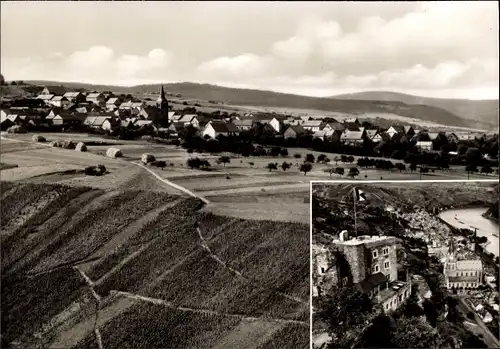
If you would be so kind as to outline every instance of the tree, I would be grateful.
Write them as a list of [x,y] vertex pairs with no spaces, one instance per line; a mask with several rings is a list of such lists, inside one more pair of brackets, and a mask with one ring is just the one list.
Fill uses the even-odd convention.
[[472,147],[473,148],[468,148],[465,154],[466,164],[469,165],[478,166],[482,160],[482,156],[480,151],[478,148]]
[[326,164],[330,162],[330,159],[327,157],[325,157],[325,159],[323,161],[324,164]]
[[396,169],[397,169],[401,172],[406,170],[406,166],[402,163],[398,163],[395,165]]
[[477,167],[474,165],[470,164],[466,166],[465,171],[466,169],[468,176],[468,180],[470,176],[470,174],[471,174],[478,171]]
[[211,165],[208,160],[200,160],[200,168],[205,169],[207,169],[211,167]]
[[284,161],[281,166],[282,170],[285,171],[291,167],[291,164],[286,162],[287,161]]
[[305,162],[314,163],[315,159],[314,155],[309,153],[309,154],[306,155]]
[[294,158],[298,159],[301,158],[301,154],[299,153],[295,153],[294,156]]
[[335,156],[334,159],[336,167],[337,166],[339,161],[342,159],[338,156]]
[[268,163],[267,167],[266,165],[267,170],[268,168],[270,172],[273,170],[277,170],[277,165],[274,163]]
[[435,348],[442,347],[439,335],[436,329],[432,327],[427,323],[420,320],[420,318],[414,317],[408,318],[404,317],[400,317],[397,321],[393,321],[391,325],[391,339],[392,347],[397,348]]
[[280,154],[281,156],[285,157],[289,155],[287,148],[282,148]]
[[304,172],[304,176],[305,175],[312,170],[312,164],[308,162],[304,162],[306,163],[301,164],[300,169],[301,172]]
[[335,169],[335,173],[340,175],[340,176],[344,175],[345,171],[344,168],[340,167],[338,167]]
[[166,162],[164,161],[157,161],[156,164],[156,166],[162,170],[166,167]]
[[230,163],[230,157],[228,156],[221,156],[217,161],[217,163],[222,163],[224,166],[225,168],[225,164]]
[[485,165],[481,168],[481,173],[484,173],[489,174],[494,172],[490,165],[487,164]]
[[317,162],[319,163],[323,162],[326,157],[326,155],[324,154],[320,154],[317,158]]
[[354,167],[352,168],[350,168],[348,175],[350,177],[354,179],[354,177],[358,176],[359,175],[359,171],[358,168]]
[[196,168],[200,168],[201,164],[200,159],[198,158],[189,158],[186,162],[187,166],[191,168],[192,169]]
[[331,177],[334,172],[335,174],[335,172],[334,168],[330,168],[329,167],[328,172],[330,176]]
[[279,156],[282,150],[281,147],[275,147],[277,146],[273,147],[272,147],[270,151],[271,156],[275,157]]
[[409,167],[411,172],[416,171],[417,167],[417,164],[414,162],[412,162]]
[[348,163],[353,163],[355,159],[354,158],[353,156],[348,156],[346,159]]

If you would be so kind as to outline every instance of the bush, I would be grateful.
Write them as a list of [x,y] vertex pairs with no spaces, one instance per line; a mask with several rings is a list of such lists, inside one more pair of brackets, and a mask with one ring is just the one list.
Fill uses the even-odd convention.
[[32,137],[32,141],[35,142],[46,142],[46,141],[45,137],[44,137],[40,135],[33,135]]
[[152,163],[156,161],[155,156],[151,154],[145,154],[147,153],[143,154],[142,154],[141,158],[141,162],[143,162],[145,164]]
[[301,158],[301,154],[299,153],[295,153],[294,156],[294,158],[298,159]]
[[[157,161],[153,163],[157,166],[157,167],[162,169],[166,167],[166,162],[164,161]],[[173,164],[169,164],[172,166],[173,166]]]
[[7,129],[7,133],[25,133],[27,132],[23,127],[18,125],[13,125],[15,126],[12,126]]
[[103,174],[105,174],[107,171],[106,167],[104,165],[100,164],[97,166],[99,171]]

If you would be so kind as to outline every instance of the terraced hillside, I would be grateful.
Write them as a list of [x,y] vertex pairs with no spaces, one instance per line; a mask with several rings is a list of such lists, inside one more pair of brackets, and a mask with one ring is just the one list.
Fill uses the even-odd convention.
[[44,184],[1,182],[1,248],[2,294],[1,333],[2,347],[103,348],[304,348],[309,347],[309,235],[307,225],[280,222],[245,220],[198,212],[203,204],[199,199],[169,195],[163,192],[110,190]]

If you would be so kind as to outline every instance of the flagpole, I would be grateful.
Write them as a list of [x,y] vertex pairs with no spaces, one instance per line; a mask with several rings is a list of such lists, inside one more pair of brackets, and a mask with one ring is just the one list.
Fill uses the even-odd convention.
[[356,209],[356,188],[352,189],[354,190],[353,200],[354,206],[354,221],[355,235],[357,238],[357,226]]

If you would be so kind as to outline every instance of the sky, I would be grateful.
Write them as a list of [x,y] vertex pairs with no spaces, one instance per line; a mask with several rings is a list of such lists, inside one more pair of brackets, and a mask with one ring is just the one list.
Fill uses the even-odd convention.
[[424,96],[444,98],[489,99],[499,97],[498,6],[496,2],[282,2],[111,2],[1,1],[1,72],[6,80],[36,80],[69,81],[127,86],[139,84],[189,81],[233,87],[257,89],[322,97],[365,91],[392,91]]

